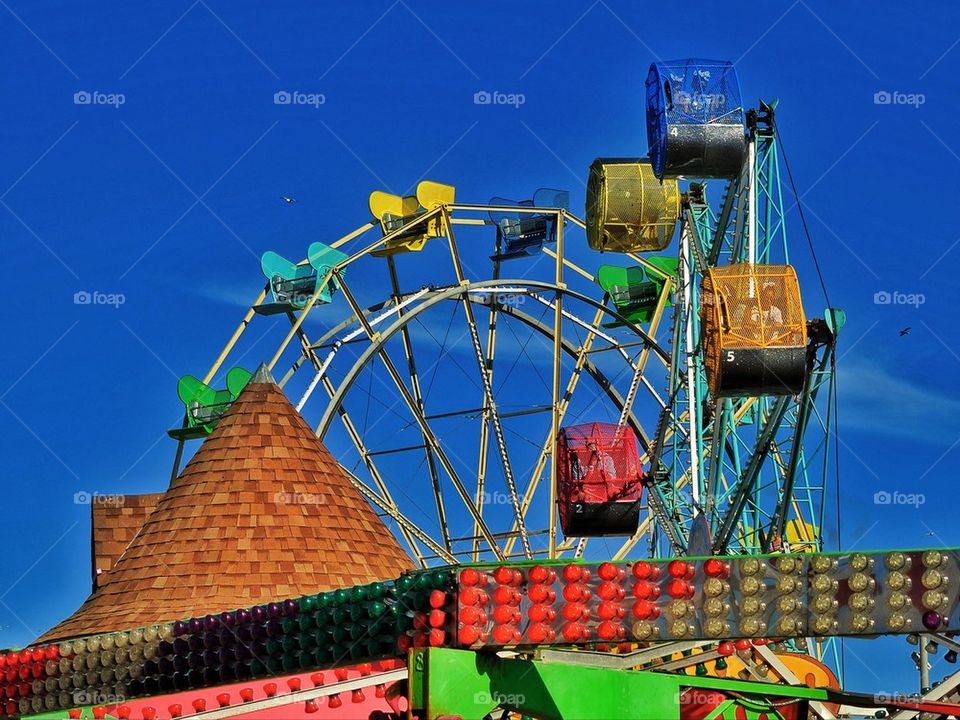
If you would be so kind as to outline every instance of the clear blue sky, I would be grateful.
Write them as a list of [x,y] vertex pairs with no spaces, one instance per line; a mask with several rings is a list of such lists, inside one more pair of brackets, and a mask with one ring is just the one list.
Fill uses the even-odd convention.
[[[928,3],[922,11],[901,3],[739,2],[694,6],[624,2],[486,2],[482,11],[440,2],[266,3],[205,1],[80,3],[0,1],[0,43],[4,48],[0,232],[6,275],[0,383],[5,562],[0,595],[0,647],[25,643],[78,606],[89,589],[89,507],[73,502],[75,492],[148,492],[165,487],[174,446],[162,433],[176,422],[175,376],[202,372],[239,318],[237,298],[249,300],[261,281],[256,258],[270,247],[300,258],[307,241],[338,235],[366,220],[366,193],[383,184],[401,193],[423,175],[457,184],[459,198],[481,201],[542,186],[570,187],[579,212],[581,183],[594,156],[644,154],[643,80],[652,59],[696,56],[734,59],[746,99],[781,97],[779,118],[834,303],[849,312],[841,350],[844,547],[867,548],[960,544],[952,496],[959,430],[956,266],[960,235],[952,208],[960,165],[960,143],[954,131],[960,110],[960,12],[952,2]],[[848,684],[855,689],[914,690],[907,645],[896,640],[848,644]],[[812,314],[821,306],[794,212],[794,247]],[[925,494],[922,508],[874,505],[873,495],[882,490]],[[473,95],[484,90],[524,94],[520,108],[475,105]],[[273,104],[278,90],[324,94],[320,107]],[[81,290],[125,295],[120,308],[73,303]],[[880,291],[923,294],[921,307],[875,304]],[[876,92],[923,93],[923,105],[874,103]],[[77,92],[99,93],[89,105],[73,102]],[[296,206],[283,205],[281,193],[298,198]]]

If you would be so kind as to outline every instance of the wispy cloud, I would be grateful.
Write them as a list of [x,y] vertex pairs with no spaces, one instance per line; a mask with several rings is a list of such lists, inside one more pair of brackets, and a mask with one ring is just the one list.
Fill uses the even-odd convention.
[[955,423],[960,411],[960,400],[949,397],[931,387],[924,387],[897,375],[894,370],[889,369],[874,361],[856,360],[852,358],[839,368],[839,383],[841,407],[840,420],[844,426],[886,436],[894,436],[935,445],[948,445],[956,440]]

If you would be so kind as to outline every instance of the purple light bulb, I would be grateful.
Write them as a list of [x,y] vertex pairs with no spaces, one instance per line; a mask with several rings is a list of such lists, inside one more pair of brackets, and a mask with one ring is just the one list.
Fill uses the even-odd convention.
[[934,630],[940,627],[942,618],[938,612],[931,610],[927,610],[922,617],[922,622],[925,628],[929,630]]

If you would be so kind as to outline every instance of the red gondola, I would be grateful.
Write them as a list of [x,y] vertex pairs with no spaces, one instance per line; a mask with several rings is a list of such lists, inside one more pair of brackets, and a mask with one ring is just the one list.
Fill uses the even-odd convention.
[[638,528],[642,490],[642,473],[635,435],[630,428],[607,423],[592,423],[560,429],[557,442],[557,494],[561,527],[566,537],[632,535]]

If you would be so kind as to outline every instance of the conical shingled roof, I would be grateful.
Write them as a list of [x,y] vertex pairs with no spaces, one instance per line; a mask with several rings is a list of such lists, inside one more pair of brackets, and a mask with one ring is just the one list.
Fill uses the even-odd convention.
[[263,368],[249,383],[162,498],[117,562],[101,579],[100,587],[74,614],[44,634],[37,642],[58,640],[164,622],[373,581],[395,578],[413,565],[391,533],[350,482],[348,477]]

